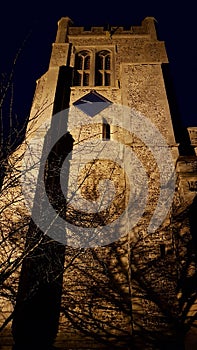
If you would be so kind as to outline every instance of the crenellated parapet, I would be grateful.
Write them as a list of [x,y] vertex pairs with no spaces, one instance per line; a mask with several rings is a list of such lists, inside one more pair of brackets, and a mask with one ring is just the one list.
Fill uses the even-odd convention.
[[192,147],[193,148],[196,155],[197,155],[197,127],[189,127],[187,128],[190,140],[190,143]]
[[94,35],[105,36],[110,38],[119,37],[124,37],[129,35],[136,36],[148,36],[152,39],[157,39],[156,31],[155,26],[155,21],[154,17],[147,17],[142,21],[141,26],[131,26],[129,29],[122,26],[112,25],[108,25],[107,27],[101,26],[96,27],[94,26],[88,30],[84,27],[80,26],[72,26],[73,22],[69,17],[62,17],[58,23],[58,29],[56,39],[56,43],[60,43],[67,42],[68,37],[76,36],[86,36],[86,38],[89,34],[92,38]]
[[[32,104],[24,142],[17,151],[15,163],[12,155],[13,170],[7,175],[0,202],[0,210],[3,214],[0,259],[9,273],[11,264],[14,268],[8,279],[6,275],[0,298],[0,327],[10,329],[10,321],[14,315],[12,336],[17,348],[30,349],[48,349],[54,340],[57,348],[112,349],[150,349],[159,350],[158,344],[166,348],[182,349],[183,337],[179,332],[183,325],[183,319],[192,316],[196,309],[196,303],[189,309],[197,294],[190,287],[195,264],[193,251],[190,243],[195,229],[197,190],[197,127],[188,127],[192,155],[180,155],[175,135],[162,67],[168,60],[164,42],[157,38],[154,17],[146,17],[139,26],[124,27],[116,25],[85,27],[75,27],[70,17],[63,17],[58,21],[56,38],[53,44],[48,70],[38,79]],[[19,252],[21,259],[18,264]]]

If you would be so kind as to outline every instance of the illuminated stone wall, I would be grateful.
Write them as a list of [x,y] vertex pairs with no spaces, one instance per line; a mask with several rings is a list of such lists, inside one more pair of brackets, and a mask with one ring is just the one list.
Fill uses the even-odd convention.
[[[120,144],[118,156],[125,165],[127,161],[124,146],[134,153],[144,168],[147,176],[148,190],[145,209],[137,224],[132,229],[127,231],[127,221],[125,225],[126,234],[106,245],[77,248],[71,244],[66,246],[59,330],[56,344],[63,339],[65,345],[77,347],[87,337],[92,348],[96,348],[97,342],[118,343],[123,347],[131,341],[134,334],[146,342],[150,341],[150,350],[152,336],[161,340],[160,334],[171,339],[176,337],[175,321],[180,313],[179,304],[183,291],[177,289],[181,269],[187,264],[187,241],[191,240],[190,225],[187,214],[180,221],[178,214],[183,215],[192,204],[196,193],[197,171],[195,153],[189,157],[180,156],[172,121],[161,65],[168,63],[164,42],[157,39],[155,28],[154,19],[150,17],[145,18],[140,26],[134,26],[127,30],[122,27],[111,27],[110,31],[102,27],[94,27],[88,30],[70,25],[70,19],[66,17],[60,19],[55,43],[53,45],[48,71],[38,80],[30,116],[28,141],[35,140],[42,146],[44,135],[49,125],[46,120],[55,120],[55,114],[69,108],[69,114],[65,113],[67,127],[74,140],[73,150],[88,140],[95,145],[97,141],[102,142],[104,119],[110,124],[110,140]],[[148,231],[149,222],[154,213],[161,189],[158,165],[149,147],[133,133],[124,127],[124,113],[119,115],[119,124],[114,124],[115,118],[105,110],[95,116],[96,123],[89,122],[81,124],[80,118],[88,118],[87,114],[77,109],[75,103],[81,99],[86,98],[87,94],[94,91],[113,105],[117,114],[116,105],[131,108],[135,114],[146,118],[157,128],[171,150],[173,162],[176,168],[176,185],[172,207],[157,230],[152,233]],[[108,219],[118,216],[128,203],[128,193],[131,189],[124,171],[108,159],[90,163],[88,158],[89,165],[81,158],[80,186],[82,195],[85,199],[94,200],[98,195],[99,180],[107,178],[114,181],[115,190],[119,191],[114,205],[108,213]],[[76,51],[89,50],[92,63],[98,50],[109,50],[111,55],[111,86],[95,86],[93,78],[89,86],[73,86],[72,81]],[[196,129],[189,129],[192,147],[196,149]],[[187,267],[192,276],[194,262],[192,258]],[[112,149],[108,156],[114,158],[116,152]],[[94,71],[90,67],[90,76],[94,75]],[[39,127],[36,140],[34,134]],[[88,225],[92,226],[92,215]],[[72,184],[72,172],[69,180]],[[6,311],[4,303],[2,312]],[[145,136],[147,130],[143,130]]]

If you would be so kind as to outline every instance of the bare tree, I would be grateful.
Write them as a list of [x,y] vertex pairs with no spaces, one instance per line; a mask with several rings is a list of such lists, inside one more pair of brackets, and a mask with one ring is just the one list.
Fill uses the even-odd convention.
[[[153,234],[147,234],[143,224],[151,215],[147,212],[135,229],[137,233],[133,241],[129,235],[118,241],[103,247],[89,248],[72,248],[67,245],[63,245],[52,239],[38,227],[27,212],[21,187],[21,162],[26,148],[29,135],[35,131],[36,120],[43,111],[38,111],[32,120],[26,120],[21,127],[12,113],[12,92],[10,96],[9,129],[6,139],[1,128],[1,157],[0,166],[3,171],[0,203],[1,223],[0,259],[1,269],[0,275],[2,318],[0,331],[4,330],[14,317],[13,332],[17,344],[32,342],[34,349],[39,340],[42,350],[54,342],[59,326],[68,338],[71,328],[88,339],[93,339],[104,347],[140,349],[145,345],[147,349],[165,349],[170,346],[179,350],[184,348],[184,337],[195,323],[197,315],[191,308],[196,300],[196,242],[193,233],[196,229],[195,214],[196,202],[189,208],[183,209],[174,204],[169,223],[162,228],[164,242],[160,242],[159,231]],[[63,218],[83,224],[83,226],[103,224],[110,219],[116,208],[120,214],[118,205],[99,215],[80,215],[65,201],[60,190],[59,176],[63,161],[72,148],[72,136],[67,134],[50,152],[45,169],[45,189],[53,207]],[[92,187],[88,185],[87,177],[97,176],[97,161],[91,163],[88,171],[79,184],[83,194],[89,199],[96,198],[98,181],[94,182]],[[2,81],[1,116],[2,122],[5,97],[12,90],[12,79],[5,80],[5,76]],[[39,213],[45,217],[48,213],[42,211],[42,192],[38,191],[38,201],[34,203],[39,207]],[[122,203],[126,191],[124,187],[116,199]],[[167,330],[162,335],[159,329]],[[112,176],[116,169],[112,167]]]

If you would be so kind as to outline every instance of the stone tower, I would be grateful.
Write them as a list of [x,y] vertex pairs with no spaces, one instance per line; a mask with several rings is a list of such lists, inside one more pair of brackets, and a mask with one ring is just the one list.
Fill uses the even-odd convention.
[[[185,298],[184,286],[188,278],[193,279],[195,267],[194,248],[188,254],[188,242],[193,242],[191,225],[195,223],[190,214],[195,207],[196,180],[196,128],[190,128],[188,135],[191,140],[191,154],[181,154],[179,136],[175,134],[174,122],[171,113],[164,77],[164,68],[168,63],[164,42],[157,39],[154,18],[146,17],[139,26],[133,26],[127,30],[122,27],[112,26],[108,28],[94,27],[89,30],[73,26],[71,19],[63,16],[58,23],[56,39],[53,45],[48,71],[38,80],[28,126],[31,132],[28,138],[31,151],[25,157],[29,159],[31,154],[42,161],[33,171],[30,161],[31,174],[36,180],[36,188],[28,237],[27,246],[38,239],[42,241],[23,262],[13,323],[13,336],[16,344],[26,346],[29,341],[35,349],[39,340],[42,345],[54,342],[58,348],[62,343],[66,348],[125,349],[183,349],[184,326],[181,304]],[[51,206],[45,203],[45,193]],[[183,269],[188,270],[183,277]]]

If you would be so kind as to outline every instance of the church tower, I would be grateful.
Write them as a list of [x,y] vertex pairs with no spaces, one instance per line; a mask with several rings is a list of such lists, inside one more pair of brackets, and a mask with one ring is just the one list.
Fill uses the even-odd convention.
[[[181,155],[169,104],[164,77],[164,68],[168,63],[165,44],[157,38],[154,18],[146,17],[139,26],[132,26],[128,29],[119,26],[93,27],[89,30],[74,26],[70,18],[64,17],[59,20],[56,39],[52,46],[52,51],[48,70],[37,82],[28,128],[31,132],[28,138],[29,146],[24,159],[29,165],[31,176],[24,179],[23,190],[26,197],[34,193],[32,213],[27,246],[32,243],[32,237],[42,239],[41,246],[23,264],[20,279],[13,324],[13,334],[16,344],[33,343],[35,348],[38,335],[41,342],[45,342],[50,330],[49,342],[72,349],[162,349],[172,348],[179,350],[183,348],[183,330],[180,301],[183,292],[180,281],[183,265],[187,264],[185,256],[186,234],[191,239],[190,224],[182,211],[192,205],[196,189],[195,129],[190,128],[193,142],[193,152],[190,157]],[[194,262],[192,258],[187,268],[190,273]],[[32,181],[32,177],[36,178],[36,191]],[[30,289],[35,291],[27,298]],[[24,303],[29,298],[30,302]]]

